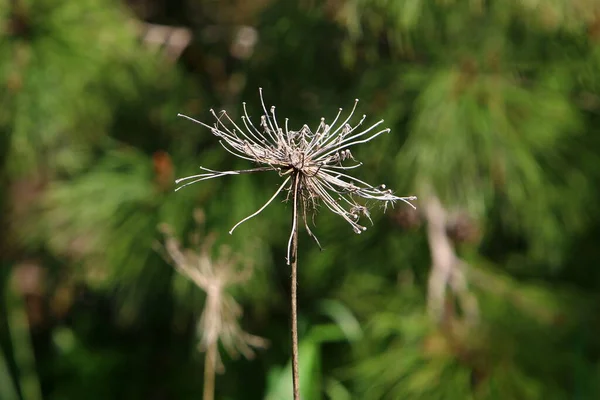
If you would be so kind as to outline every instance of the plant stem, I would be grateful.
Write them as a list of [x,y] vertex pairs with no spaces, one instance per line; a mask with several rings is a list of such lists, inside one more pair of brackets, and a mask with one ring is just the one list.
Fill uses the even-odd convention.
[[[17,379],[19,385],[24,399],[39,400],[43,398],[41,390],[40,380],[37,369],[31,333],[31,324],[26,309],[24,294],[19,292],[14,284],[16,278],[17,269],[22,267],[16,266],[13,271],[11,280],[13,284],[7,283],[6,289],[6,301],[8,305],[8,330],[13,348],[13,352],[14,360],[19,372]],[[0,301],[5,300],[0,298]]]
[[218,343],[214,341],[208,348],[205,357],[204,380],[204,385],[203,400],[214,400],[215,380],[216,355]]
[[293,227],[292,249],[291,256],[291,303],[292,325],[292,361],[293,383],[293,395],[294,400],[300,400],[299,379],[298,329],[297,324],[297,260],[298,238],[298,215],[297,211],[298,203],[298,196],[299,176],[296,175],[294,184],[296,185],[293,194],[294,208],[292,225]]

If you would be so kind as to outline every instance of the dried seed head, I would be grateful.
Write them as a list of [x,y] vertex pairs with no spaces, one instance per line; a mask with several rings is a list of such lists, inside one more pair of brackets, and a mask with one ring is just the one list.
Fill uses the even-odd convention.
[[[366,128],[361,127],[367,115],[363,115],[359,122],[354,125],[350,123],[358,103],[357,98],[349,115],[338,124],[342,111],[341,107],[334,119],[329,125],[322,117],[314,133],[305,123],[298,131],[289,130],[287,118],[282,130],[278,123],[274,105],[267,111],[260,88],[260,100],[264,114],[260,116],[258,126],[254,125],[243,102],[243,129],[223,111],[218,118],[213,111],[216,121],[213,127],[184,115],[179,115],[202,125],[221,139],[220,144],[229,152],[240,158],[262,165],[253,169],[226,171],[214,171],[200,166],[204,173],[179,179],[175,182],[181,185],[176,190],[197,182],[229,175],[269,171],[276,171],[285,178],[273,196],[257,211],[239,222],[231,229],[230,233],[242,223],[257,215],[273,201],[282,191],[286,191],[288,200],[291,196],[299,198],[306,229],[310,236],[316,239],[309,227],[306,219],[307,209],[315,211],[320,201],[331,211],[341,217],[350,224],[355,233],[360,233],[367,229],[359,223],[361,214],[371,220],[367,207],[358,203],[355,199],[360,198],[372,203],[381,202],[385,208],[399,200],[404,202],[415,208],[409,201],[416,200],[416,196],[404,197],[395,196],[385,185],[373,186],[344,172],[360,166],[358,162],[352,165],[343,165],[342,161],[355,160],[350,151],[350,147],[367,142],[390,130],[381,128],[382,120]],[[288,245],[288,264],[290,250]]]
[[[269,343],[263,338],[244,332],[239,325],[239,319],[242,315],[242,308],[227,291],[228,287],[245,282],[251,277],[252,269],[250,265],[241,270],[235,266],[240,264],[227,247],[221,246],[219,257],[215,259],[211,257],[215,239],[214,234],[202,239],[202,245],[197,249],[183,249],[181,243],[173,236],[172,231],[167,225],[163,224],[158,228],[165,236],[164,245],[157,248],[166,261],[173,265],[177,271],[192,281],[206,293],[205,304],[198,325],[199,345],[200,351],[205,351],[220,342],[232,357],[240,354],[249,359],[254,356],[253,348],[264,348]],[[223,371],[223,365],[218,352],[215,360],[219,371]],[[197,212],[197,216],[202,215]]]

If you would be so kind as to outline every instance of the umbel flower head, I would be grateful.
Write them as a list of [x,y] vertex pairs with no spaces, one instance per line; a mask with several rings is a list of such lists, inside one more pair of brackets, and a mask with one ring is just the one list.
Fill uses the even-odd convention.
[[[189,279],[206,293],[205,304],[198,325],[198,331],[200,338],[199,347],[200,351],[208,351],[216,348],[219,341],[231,357],[235,357],[240,353],[247,359],[253,358],[254,354],[253,348],[265,348],[268,344],[267,340],[243,331],[239,324],[239,320],[242,315],[242,308],[227,290],[230,287],[243,284],[252,276],[252,266],[246,263],[245,268],[236,268],[240,261],[230,254],[228,247],[220,246],[220,255],[214,259],[211,255],[215,242],[215,235],[204,237],[200,246],[200,236],[195,234],[192,238],[192,243],[198,250],[184,249],[180,242],[175,238],[170,227],[163,223],[159,228],[165,236],[164,247],[158,246],[156,248],[166,261],[173,265],[178,272]],[[206,356],[213,357],[218,372],[223,372],[224,368],[218,350]],[[198,224],[202,222],[204,213],[197,211],[195,215]]]
[[[217,114],[211,109],[216,121],[212,127],[185,115],[177,114],[207,128],[218,137],[223,148],[235,156],[262,165],[255,168],[241,170],[217,171],[201,167],[202,173],[175,180],[177,184],[183,183],[177,190],[197,182],[229,175],[274,171],[284,179],[272,197],[256,212],[241,220],[230,230],[230,234],[241,224],[259,214],[283,191],[287,192],[287,199],[294,199],[294,226],[300,211],[308,234],[319,243],[309,227],[307,217],[309,211],[315,212],[321,202],[331,211],[344,219],[358,235],[367,228],[359,223],[361,215],[371,221],[367,203],[383,202],[384,208],[399,200],[415,208],[410,202],[417,197],[397,197],[384,184],[373,186],[345,172],[362,165],[353,158],[350,148],[356,145],[368,142],[382,134],[389,132],[389,128],[380,128],[383,120],[364,128],[365,114],[354,126],[350,123],[358,103],[357,98],[349,115],[343,120],[341,107],[332,122],[328,123],[322,117],[314,132],[305,124],[298,130],[289,130],[287,117],[282,126],[277,120],[274,105],[267,111],[261,89],[259,89],[261,103],[264,114],[254,123],[248,114],[245,103],[243,103],[244,114],[241,124],[235,122],[224,110]],[[288,243],[287,261],[289,265],[293,234],[297,227],[293,226]],[[366,199],[366,204],[357,203],[358,198]],[[343,165],[348,160],[354,161],[353,165]]]

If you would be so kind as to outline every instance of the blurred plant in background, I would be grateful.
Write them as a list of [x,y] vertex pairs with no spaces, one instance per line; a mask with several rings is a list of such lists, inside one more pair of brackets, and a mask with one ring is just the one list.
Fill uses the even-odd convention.
[[[267,343],[264,339],[242,331],[237,320],[242,316],[242,309],[232,296],[225,291],[230,286],[244,284],[251,276],[252,269],[247,260],[244,269],[238,270],[237,265],[241,261],[230,254],[231,250],[224,246],[219,247],[219,257],[213,260],[212,255],[215,239],[214,235],[205,237],[200,245],[201,238],[199,231],[192,237],[191,244],[199,250],[183,249],[178,240],[174,238],[169,227],[164,225],[160,229],[165,236],[165,245],[159,249],[167,261],[172,264],[178,272],[185,276],[206,293],[205,304],[198,325],[198,333],[200,337],[200,350],[205,352],[204,399],[209,400],[214,399],[215,372],[224,373],[224,367],[219,353],[218,346],[220,342],[233,358],[240,353],[249,360],[255,356],[252,347],[261,348],[266,347]],[[200,228],[203,223],[204,215],[201,211],[197,210],[194,217]]]
[[[206,300],[193,284],[179,278],[152,247],[162,237],[155,226],[168,223],[174,237],[185,238],[196,228],[190,216],[197,207],[206,211],[206,232],[223,232],[260,207],[278,177],[237,176],[235,180],[212,180],[173,195],[173,179],[203,164],[222,171],[245,167],[222,152],[217,140],[175,116],[179,112],[207,121],[209,108],[225,109],[231,115],[243,115],[238,104],[255,97],[255,88],[263,86],[273,104],[286,110],[292,127],[316,115],[335,115],[341,99],[361,98],[365,112],[384,119],[392,131],[352,153],[362,162],[365,181],[384,181],[400,193],[415,193],[425,205],[438,203],[439,219],[424,208],[372,215],[375,226],[360,237],[341,235],[345,222],[323,212],[317,216],[322,253],[310,243],[299,243],[306,267],[299,270],[299,318],[301,365],[305,365],[303,397],[340,399],[454,398],[499,399],[564,399],[600,397],[600,373],[597,307],[600,275],[598,268],[600,127],[600,6],[596,0],[525,1],[421,0],[240,1],[86,0],[0,0],[0,203],[3,211],[0,218],[0,397],[10,399],[190,398],[202,394],[203,363],[195,350],[197,322]],[[269,208],[250,234],[228,237],[232,251],[254,261],[253,278],[231,293],[245,311],[239,325],[271,342],[269,349],[252,361],[222,359],[228,372],[215,382],[220,399],[279,399],[291,392],[281,383],[289,380],[289,273],[276,262],[286,256],[289,205]],[[432,292],[432,282],[444,283],[445,291]],[[338,305],[323,313],[324,298]],[[259,115],[259,107],[249,107],[249,115]]]

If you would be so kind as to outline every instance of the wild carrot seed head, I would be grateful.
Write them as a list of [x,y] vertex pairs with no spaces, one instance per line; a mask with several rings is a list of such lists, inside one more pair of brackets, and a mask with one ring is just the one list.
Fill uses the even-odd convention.
[[[399,200],[413,206],[410,202],[417,197],[397,197],[384,185],[373,186],[344,172],[361,166],[351,154],[350,147],[367,142],[391,130],[381,127],[383,120],[363,129],[364,116],[354,125],[350,124],[358,103],[357,98],[349,115],[341,121],[342,108],[329,125],[322,117],[314,132],[306,124],[296,131],[289,129],[287,117],[282,127],[277,119],[274,105],[268,111],[260,88],[260,97],[263,113],[257,123],[253,122],[243,102],[242,124],[236,123],[224,110],[218,114],[211,110],[216,122],[211,126],[184,115],[178,114],[211,130],[225,150],[238,157],[256,163],[259,167],[244,170],[216,171],[201,167],[204,173],[177,179],[176,184],[184,183],[175,190],[197,182],[229,175],[270,171],[276,171],[284,179],[275,193],[259,210],[239,222],[231,229],[230,233],[244,222],[262,212],[282,191],[286,191],[288,200],[291,196],[300,200],[301,210],[307,232],[318,242],[308,225],[306,217],[308,209],[314,211],[321,202],[331,211],[344,219],[357,234],[367,229],[358,222],[363,215],[371,220],[367,205],[356,202],[358,197],[371,202],[382,202],[385,207]],[[353,165],[343,165],[346,160],[354,161]],[[291,234],[288,246],[288,264],[291,241]]]

